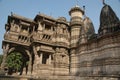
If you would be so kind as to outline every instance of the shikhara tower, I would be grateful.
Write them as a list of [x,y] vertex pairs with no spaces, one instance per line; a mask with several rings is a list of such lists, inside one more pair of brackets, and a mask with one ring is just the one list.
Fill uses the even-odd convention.
[[23,61],[22,69],[18,72],[23,76],[32,76],[32,78],[50,79],[55,80],[53,79],[68,80],[68,79],[75,80],[90,80],[95,79],[108,80],[112,79],[113,80],[119,80],[120,74],[120,22],[118,18],[115,13],[109,5],[105,4],[101,11],[100,18],[100,27],[98,31],[98,34],[95,33],[94,27],[90,18],[86,16],[84,18],[84,10],[77,5],[70,9],[69,13],[70,17],[70,21],[67,21],[65,17],[60,17],[57,19],[53,18],[53,17],[42,14],[37,14],[35,18],[33,20],[20,16],[16,14],[12,14],[8,16],[8,20],[5,26],[5,30],[6,30],[2,46],[3,50],[3,61],[1,65],[1,67],[3,70],[7,68],[8,70],[8,74],[11,73],[11,75],[19,75],[14,73],[14,71],[10,71],[8,66],[6,66],[6,60],[8,56],[12,53],[17,52],[21,53],[23,58],[24,63]]

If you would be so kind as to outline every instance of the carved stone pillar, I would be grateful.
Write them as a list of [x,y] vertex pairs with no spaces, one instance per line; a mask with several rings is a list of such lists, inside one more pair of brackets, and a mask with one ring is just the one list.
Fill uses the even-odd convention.
[[35,27],[34,25],[32,31],[34,32],[35,31]]
[[29,30],[30,30],[28,26],[27,31],[29,34]]
[[[38,57],[37,56],[37,51],[34,45],[33,48],[33,49],[35,57]],[[35,58],[35,59],[36,59],[37,58]]]
[[8,51],[9,49],[9,44],[5,44],[4,46],[3,44],[3,59],[1,65],[1,69],[5,70],[4,69],[6,60]]
[[49,64],[51,64],[51,53],[49,56]]
[[28,70],[27,74],[30,75],[32,71],[32,57],[29,51],[27,49],[26,52],[29,57]]
[[37,64],[39,63],[39,57],[35,46],[33,46],[34,56],[35,56],[34,61],[33,67],[33,71],[37,70],[38,66],[37,68]]
[[43,24],[43,30],[45,30],[45,24]]
[[42,60],[43,54],[42,52],[40,55],[40,64],[42,64]]

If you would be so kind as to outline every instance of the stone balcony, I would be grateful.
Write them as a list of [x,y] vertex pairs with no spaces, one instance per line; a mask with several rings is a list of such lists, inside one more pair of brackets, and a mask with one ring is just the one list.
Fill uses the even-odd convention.
[[9,32],[10,33],[5,33],[4,37],[5,41],[6,41],[19,44],[25,45],[29,45],[30,43],[30,36],[26,35],[20,35],[19,33]]
[[6,40],[15,41],[15,43],[18,39],[18,35],[20,34],[16,33],[17,34],[13,33],[9,32],[10,33],[5,33],[4,38]]

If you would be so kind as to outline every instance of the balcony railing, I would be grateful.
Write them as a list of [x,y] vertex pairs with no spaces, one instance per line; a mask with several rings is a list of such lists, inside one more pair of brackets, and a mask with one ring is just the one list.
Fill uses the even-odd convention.
[[9,33],[5,33],[4,38],[5,40],[10,41],[14,43],[23,44],[30,44],[30,36],[26,35],[22,35],[18,33],[14,33],[8,32]]

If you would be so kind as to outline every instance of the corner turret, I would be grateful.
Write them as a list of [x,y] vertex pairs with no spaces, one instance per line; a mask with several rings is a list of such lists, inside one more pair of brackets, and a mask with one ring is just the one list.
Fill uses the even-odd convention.
[[[76,65],[77,64],[72,64],[75,63],[79,63],[75,61],[76,55],[75,57],[76,51],[77,46],[78,48],[78,44],[80,36],[81,30],[83,26],[83,16],[84,12],[77,4],[76,6],[70,9],[69,14],[71,16],[70,23],[70,32],[71,30],[70,35],[70,44],[71,52],[70,50],[71,60],[71,64],[70,62],[71,65],[70,64],[71,68],[71,69],[70,71],[71,75],[75,75],[77,71],[77,69],[75,68],[76,66]],[[74,66],[74,67],[71,66]]]
[[69,14],[71,17],[70,23],[72,25],[70,26],[75,25],[77,24],[80,25],[82,24],[82,20],[84,12],[77,4],[75,7],[71,8],[70,12],[69,10]]
[[71,33],[71,47],[77,47],[77,44],[79,40],[80,32],[82,30],[80,30],[83,24],[83,16],[84,12],[77,4],[76,6],[70,9],[69,14],[71,17],[70,21]]

